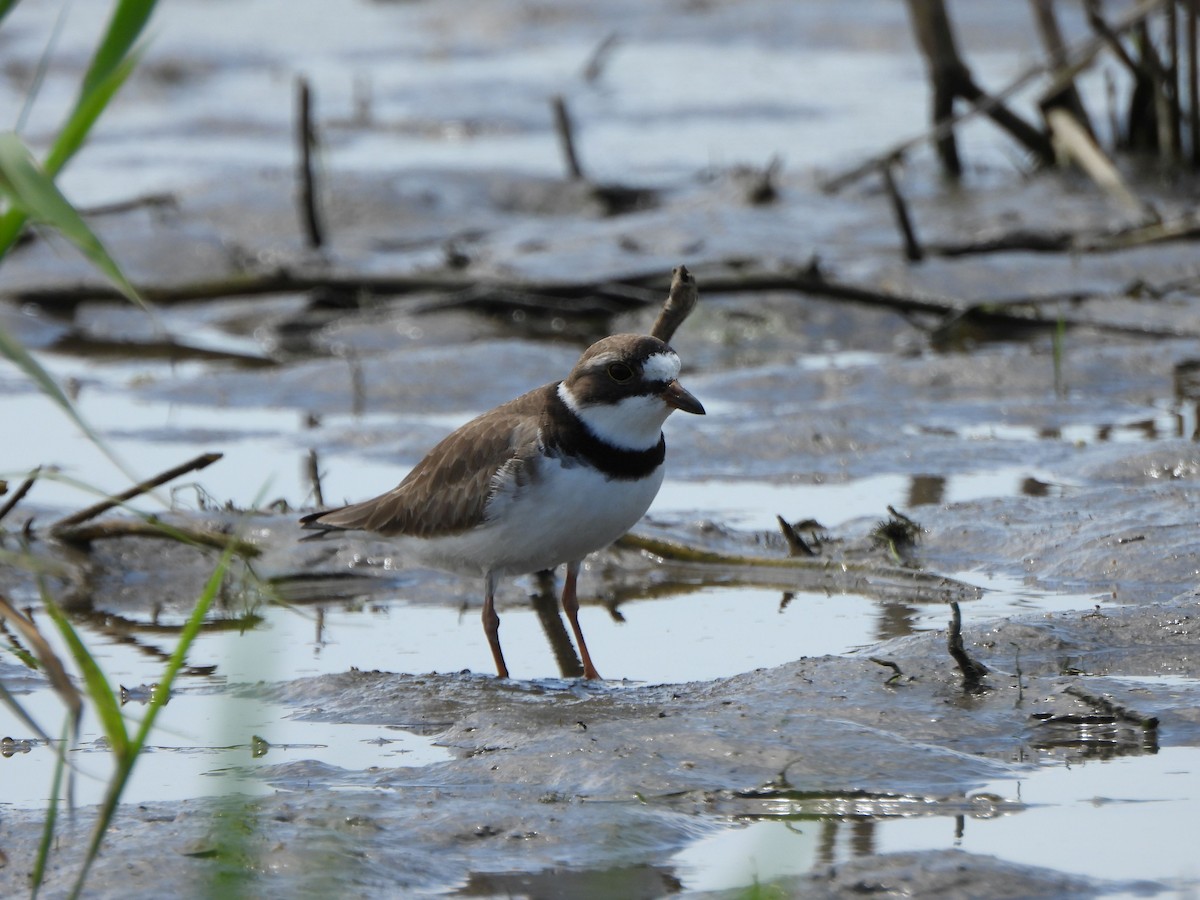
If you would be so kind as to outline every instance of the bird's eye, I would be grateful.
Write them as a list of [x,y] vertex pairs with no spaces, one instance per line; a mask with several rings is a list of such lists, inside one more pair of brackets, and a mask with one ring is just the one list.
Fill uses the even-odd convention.
[[607,372],[611,379],[618,383],[625,383],[632,379],[634,374],[632,369],[627,364],[619,363],[613,363],[608,366]]

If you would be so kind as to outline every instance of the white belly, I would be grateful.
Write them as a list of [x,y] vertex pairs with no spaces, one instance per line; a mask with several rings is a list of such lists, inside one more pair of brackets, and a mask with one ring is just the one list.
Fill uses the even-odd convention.
[[664,466],[642,480],[609,480],[589,466],[563,467],[552,462],[542,466],[538,482],[526,486],[514,497],[499,497],[486,524],[469,533],[426,540],[405,541],[405,547],[423,564],[452,571],[473,573],[518,574],[550,569],[562,563],[577,560],[614,542],[642,518],[654,499],[663,480]]

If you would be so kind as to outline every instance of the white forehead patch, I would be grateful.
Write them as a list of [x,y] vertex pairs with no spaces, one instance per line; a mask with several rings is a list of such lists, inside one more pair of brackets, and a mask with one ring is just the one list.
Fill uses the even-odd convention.
[[672,382],[678,378],[681,368],[680,358],[673,352],[667,351],[651,355],[646,361],[643,367],[643,376],[645,380],[650,381]]

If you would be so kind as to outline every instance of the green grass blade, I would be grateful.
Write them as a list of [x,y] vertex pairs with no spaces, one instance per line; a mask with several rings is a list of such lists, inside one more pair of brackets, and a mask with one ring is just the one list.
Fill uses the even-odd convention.
[[16,5],[19,0],[0,0],[0,23]]
[[98,47],[82,83],[80,94],[81,99],[94,91],[110,77],[113,71],[123,65],[157,5],[157,0],[120,0],[115,7],[104,36]]
[[[0,682],[0,702],[7,706],[14,715],[33,731],[36,736],[43,740],[49,741],[49,736],[20,704],[8,689]],[[23,654],[28,655],[27,651],[16,652],[19,657]],[[22,662],[30,663],[22,657]],[[35,660],[32,668],[37,668]]]
[[52,177],[37,164],[25,145],[16,134],[0,134],[0,191],[8,197],[12,207],[9,211],[21,210],[30,217],[52,226],[71,242],[127,297],[134,302],[144,305],[142,300],[102,244],[75,209],[60,192]]
[[65,5],[60,11],[49,39],[40,57],[13,130],[19,133],[23,131],[44,81],[67,18],[67,9]]
[[[141,53],[132,49],[156,6],[156,0],[119,0],[83,81],[76,103],[50,149],[44,168],[51,177],[56,176],[83,144],[93,125],[139,61]],[[0,259],[4,256],[18,238],[27,220],[26,212],[21,209],[9,209],[0,219]]]
[[169,698],[174,681],[186,661],[187,654],[199,633],[204,620],[221,587],[233,554],[233,549],[226,549],[200,595],[191,615],[182,629],[179,640],[158,683],[139,728],[128,745],[128,754],[118,759],[117,769],[106,791],[81,870],[70,896],[72,900],[80,896],[90,867],[98,854],[103,839],[119,805],[121,795],[132,773],[159,711]]
[[0,355],[6,357],[47,395],[109,460],[134,483],[139,480],[133,472],[116,454],[82,416],[54,379],[28,351],[24,346],[0,327]]
[[88,649],[62,610],[47,590],[42,590],[42,600],[47,612],[59,631],[83,677],[86,693],[109,740],[112,751],[119,763],[129,756],[129,739],[121,713],[118,696],[113,690],[95,658]]
[[53,776],[47,813],[33,871],[30,876],[31,882],[31,900],[35,900],[44,881],[45,873],[51,847],[53,843],[58,811],[58,798],[61,787],[63,774],[66,767],[66,748],[71,737],[72,729],[71,717],[69,714],[64,724],[62,740],[58,748],[57,759]]

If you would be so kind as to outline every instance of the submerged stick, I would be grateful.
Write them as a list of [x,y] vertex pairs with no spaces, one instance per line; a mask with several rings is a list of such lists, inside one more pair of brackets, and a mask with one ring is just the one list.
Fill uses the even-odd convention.
[[668,296],[650,332],[652,336],[668,344],[678,328],[694,309],[698,301],[698,290],[695,280],[685,265],[679,265],[672,270],[672,279]]
[[54,522],[49,528],[50,534],[55,534],[88,521],[115,507],[120,505],[184,474],[205,468],[223,457],[223,453],[205,453],[159,474],[134,486],[119,494],[111,496],[100,502]]

